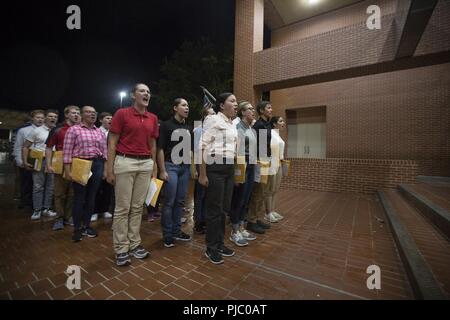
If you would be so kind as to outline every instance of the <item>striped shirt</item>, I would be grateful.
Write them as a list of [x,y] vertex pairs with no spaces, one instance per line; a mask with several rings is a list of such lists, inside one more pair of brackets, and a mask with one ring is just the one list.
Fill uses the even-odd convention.
[[98,128],[94,126],[88,129],[85,124],[81,123],[73,126],[68,129],[64,140],[63,154],[64,164],[68,164],[72,163],[72,158],[78,158],[89,159],[97,157],[101,157],[107,160],[107,146],[105,134]]

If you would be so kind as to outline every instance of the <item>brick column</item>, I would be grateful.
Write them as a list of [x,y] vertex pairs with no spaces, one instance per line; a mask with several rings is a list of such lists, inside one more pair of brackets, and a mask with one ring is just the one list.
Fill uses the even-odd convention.
[[246,100],[255,105],[260,100],[261,92],[254,89],[254,53],[263,50],[264,14],[264,0],[236,0],[235,27],[235,41],[234,64],[234,92],[238,100]]

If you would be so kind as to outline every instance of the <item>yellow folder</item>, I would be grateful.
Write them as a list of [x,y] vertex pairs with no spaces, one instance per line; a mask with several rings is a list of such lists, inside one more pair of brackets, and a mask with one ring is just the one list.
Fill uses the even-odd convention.
[[84,186],[87,185],[89,179],[92,174],[91,171],[92,164],[92,160],[86,160],[77,158],[73,158],[72,161],[71,172],[72,176],[72,180]]
[[268,176],[270,165],[270,161],[257,161],[257,163],[255,173],[255,182],[264,183],[262,184],[267,184],[268,180]]
[[53,153],[52,160],[52,165],[55,174],[62,174],[63,172],[63,151],[56,151]]
[[246,173],[246,168],[245,157],[239,156],[237,158],[237,162],[234,167],[234,175],[235,183],[241,183],[239,184],[245,183]]
[[290,174],[290,170],[291,162],[290,160],[281,160],[282,166],[282,175],[284,176],[288,176]]
[[147,194],[146,198],[145,203],[148,207],[150,205],[155,208],[158,197],[163,185],[164,181],[159,179],[155,179],[151,178],[150,185]]
[[30,149],[28,157],[27,162],[32,165],[34,170],[36,171],[40,171],[42,168],[42,163],[45,156],[44,152],[42,151],[37,150],[33,149]]

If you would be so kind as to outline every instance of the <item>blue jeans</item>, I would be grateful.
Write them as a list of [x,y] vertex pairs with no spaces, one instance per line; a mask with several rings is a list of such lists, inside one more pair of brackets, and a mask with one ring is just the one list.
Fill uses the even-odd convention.
[[74,225],[75,230],[79,230],[83,227],[89,227],[90,223],[91,217],[94,212],[96,195],[99,187],[102,181],[103,176],[104,164],[104,160],[100,158],[93,159],[91,170],[92,174],[86,186],[73,182],[74,196],[73,210],[72,213]]
[[52,206],[54,191],[54,174],[45,173],[45,158],[43,161],[41,171],[32,171],[33,186],[32,195],[33,205],[33,209],[35,210],[50,209]]
[[187,191],[190,174],[190,165],[184,164],[176,165],[171,162],[165,162],[165,167],[168,174],[168,180],[164,186],[164,203],[162,211],[161,222],[163,237],[165,239],[171,239],[176,236],[181,232],[181,210],[183,206]]
[[245,182],[234,187],[232,202],[232,208],[230,216],[231,221],[234,225],[242,223],[246,218],[246,214],[248,210],[248,207],[253,188],[255,175],[255,165],[251,164],[247,164]]

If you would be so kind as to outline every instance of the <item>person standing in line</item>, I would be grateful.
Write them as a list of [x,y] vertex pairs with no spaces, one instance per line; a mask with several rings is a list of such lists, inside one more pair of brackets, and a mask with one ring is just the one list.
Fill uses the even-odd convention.
[[[105,219],[111,219],[112,215],[110,212],[110,208],[114,203],[113,195],[114,193],[113,186],[109,184],[106,180],[102,180],[96,196],[94,213],[91,218],[91,222],[95,222],[98,218],[102,212]],[[107,139],[112,120],[112,115],[107,112],[102,112],[99,116],[99,120],[101,124],[99,128],[105,135],[106,139]]]
[[200,167],[199,183],[207,188],[206,195],[206,247],[205,256],[214,264],[219,264],[224,263],[223,256],[229,257],[235,254],[234,250],[230,249],[224,245],[225,219],[229,213],[231,208],[231,200],[233,192],[234,180],[234,164],[236,155],[237,135],[236,129],[232,122],[237,113],[237,105],[236,97],[231,93],[222,93],[219,96],[214,107],[216,115],[211,115],[206,117],[204,123],[204,131],[201,140],[203,158]]
[[[190,153],[184,154],[188,150],[192,150],[191,145],[191,129],[186,123],[189,113],[189,106],[187,101],[182,98],[176,98],[173,104],[173,117],[167,121],[161,123],[158,143],[158,163],[160,178],[165,181],[164,191],[164,200],[161,219],[161,223],[164,246],[169,248],[174,246],[174,240],[185,241],[190,241],[192,237],[181,230],[181,218],[183,205],[187,192],[190,175]],[[186,145],[190,148],[185,148],[180,151],[177,146]]]
[[74,231],[72,239],[75,242],[81,241],[84,235],[90,238],[97,237],[97,231],[90,226],[91,217],[94,211],[95,197],[99,186],[102,180],[106,177],[106,173],[104,164],[107,157],[107,151],[106,138],[102,131],[94,125],[97,119],[97,111],[91,106],[84,106],[81,110],[81,123],[73,126],[68,129],[64,140],[63,153],[63,157],[65,174],[68,180],[73,181],[72,176],[71,167],[74,158],[77,158],[92,161],[91,171],[92,175],[89,179],[87,185],[83,185],[73,180],[74,200],[72,214],[74,222]]
[[[45,143],[48,137],[50,130],[55,127],[58,117],[58,111],[54,110],[47,110],[45,113],[45,120],[43,125],[36,128],[28,133],[25,139],[22,150],[22,158],[24,166],[27,170],[32,170],[33,186],[32,198],[33,202],[33,213],[30,220],[39,220],[41,216],[54,217],[58,214],[51,209],[53,200],[54,186],[54,174],[50,173],[46,173],[46,161],[44,156],[46,147]],[[41,152],[43,157],[42,165],[39,171],[34,170],[33,166],[28,161],[30,149]]]
[[57,215],[52,230],[55,231],[64,229],[64,224],[73,224],[72,214],[73,196],[73,189],[71,181],[69,181],[63,178],[63,174],[55,174],[54,169],[52,165],[53,151],[62,151],[64,146],[64,140],[68,129],[74,125],[79,124],[81,119],[80,116],[80,110],[78,106],[69,105],[64,110],[65,121],[62,126],[52,129],[46,142],[46,169],[48,173],[54,174],[54,181],[55,189],[54,196],[55,208]]
[[274,211],[276,203],[277,194],[281,184],[282,175],[282,171],[281,162],[284,158],[285,143],[279,134],[279,131],[284,130],[285,126],[285,120],[281,117],[275,116],[271,118],[271,123],[274,129],[272,129],[271,150],[272,157],[271,158],[271,166],[269,169],[269,176],[271,173],[274,177],[274,182],[271,186],[271,188],[267,190],[268,192],[267,197],[264,198],[265,203],[266,215],[264,219],[272,223],[277,222],[283,219],[283,216],[278,213]]
[[146,259],[150,254],[141,244],[140,230],[145,197],[149,187],[150,179],[157,177],[156,151],[156,140],[159,134],[157,116],[147,111],[151,96],[150,90],[147,85],[140,83],[134,86],[131,96],[134,101],[131,107],[120,109],[114,115],[108,137],[108,149],[107,176],[108,182],[115,185],[115,207],[113,223],[113,242],[116,255],[116,265],[125,266],[131,263],[130,254],[138,259]]
[[256,145],[257,141],[255,131],[250,127],[255,117],[255,111],[253,106],[248,101],[239,103],[238,116],[241,119],[237,123],[236,127],[238,132],[238,156],[245,156],[246,169],[245,174],[245,183],[235,184],[232,201],[232,207],[230,215],[230,219],[232,224],[232,230],[230,239],[236,246],[244,246],[248,245],[248,241],[255,240],[255,236],[246,230],[244,225],[247,214],[248,206],[253,188],[255,176],[256,150]]

